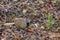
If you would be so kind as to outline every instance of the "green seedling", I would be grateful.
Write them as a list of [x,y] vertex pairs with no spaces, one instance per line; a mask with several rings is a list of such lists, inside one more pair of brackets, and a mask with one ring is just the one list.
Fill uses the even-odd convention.
[[53,19],[52,14],[51,16],[49,12],[48,14],[48,24],[47,22],[48,29],[52,28],[52,27],[53,23],[52,25]]

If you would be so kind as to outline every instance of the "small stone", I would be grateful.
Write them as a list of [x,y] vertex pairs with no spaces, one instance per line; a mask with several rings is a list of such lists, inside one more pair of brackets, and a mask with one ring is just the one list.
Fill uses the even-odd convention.
[[42,29],[45,29],[44,26],[41,26]]
[[22,13],[23,11],[23,14],[26,14],[27,10],[28,9],[23,9]]
[[13,0],[15,2],[19,0]]
[[39,24],[37,23],[34,24],[37,28]]
[[38,1],[42,4],[45,3],[41,0],[42,1]]

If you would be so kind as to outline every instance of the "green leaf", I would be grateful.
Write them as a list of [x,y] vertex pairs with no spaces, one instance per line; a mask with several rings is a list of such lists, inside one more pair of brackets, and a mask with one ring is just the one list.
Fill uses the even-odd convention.
[[51,28],[53,24],[52,25],[53,18],[50,14],[49,12],[48,15],[48,28],[50,29]]

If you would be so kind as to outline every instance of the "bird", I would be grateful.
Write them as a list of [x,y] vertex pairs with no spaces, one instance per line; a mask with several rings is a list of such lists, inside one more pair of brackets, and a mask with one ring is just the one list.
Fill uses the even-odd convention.
[[27,25],[26,18],[15,18],[14,21],[15,25],[19,28],[23,28],[22,29],[26,28]]

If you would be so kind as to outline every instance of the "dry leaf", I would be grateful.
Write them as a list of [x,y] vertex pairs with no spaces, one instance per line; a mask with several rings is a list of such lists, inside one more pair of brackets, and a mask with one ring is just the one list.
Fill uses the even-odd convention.
[[15,24],[13,23],[4,23],[4,25],[9,26]]
[[60,33],[54,33],[49,36],[51,38],[59,38],[60,37]]
[[29,32],[36,33],[32,28],[29,28],[25,31]]

